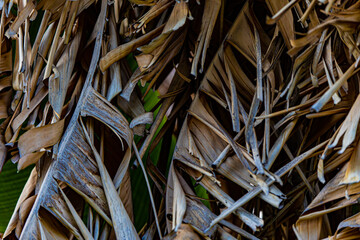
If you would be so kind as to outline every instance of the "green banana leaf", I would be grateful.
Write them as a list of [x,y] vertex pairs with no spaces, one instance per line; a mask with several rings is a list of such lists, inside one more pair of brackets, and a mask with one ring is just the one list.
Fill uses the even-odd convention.
[[17,173],[17,167],[9,160],[4,166],[2,171],[0,175],[0,190],[1,188],[0,197],[0,232],[4,232],[10,219],[16,205],[18,199],[27,180],[32,169],[33,168],[29,167]]

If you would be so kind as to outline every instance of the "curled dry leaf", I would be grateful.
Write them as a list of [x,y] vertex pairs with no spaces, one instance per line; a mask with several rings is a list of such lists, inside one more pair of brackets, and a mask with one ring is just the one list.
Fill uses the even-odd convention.
[[131,121],[129,126],[131,129],[139,125],[147,124],[151,124],[153,121],[153,113],[151,112],[147,112],[140,115],[138,116]]
[[59,122],[52,124],[47,125],[42,127],[34,128],[28,131],[19,138],[18,147],[19,147],[20,157],[22,157],[28,154],[33,153],[42,149],[53,146],[54,144],[58,143],[63,133],[65,120],[60,120]]

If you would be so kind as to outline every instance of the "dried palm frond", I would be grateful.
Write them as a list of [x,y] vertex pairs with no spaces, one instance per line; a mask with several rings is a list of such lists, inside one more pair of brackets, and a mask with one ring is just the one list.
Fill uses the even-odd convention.
[[[161,223],[164,218],[164,207],[156,202],[149,176],[156,182],[154,175],[140,162],[147,150],[155,146],[152,141],[164,116],[175,115],[169,123],[173,123],[178,118],[178,114],[190,97],[192,90],[179,97],[178,88],[189,89],[190,62],[193,35],[206,34],[207,44],[199,48],[204,59],[216,21],[206,30],[190,26],[190,22],[201,23],[204,8],[213,10],[212,6],[185,1],[79,1],[59,0],[23,1],[4,1],[1,6],[1,46],[0,117],[6,119],[1,126],[0,167],[8,160],[7,151],[19,171],[36,164],[24,189],[3,238],[40,238],[117,239],[138,239],[145,233],[135,228],[134,223],[139,222],[139,217],[134,217],[131,182],[130,165],[134,152],[145,177],[153,210],[152,214],[144,213],[157,227],[149,235],[160,237],[164,234]],[[143,100],[154,86],[162,92],[161,108],[154,119],[154,110],[145,109]],[[129,65],[129,54],[136,55],[138,70],[131,72]],[[138,153],[133,135],[143,137],[139,143],[143,145]],[[144,94],[140,94],[138,80],[147,87]],[[167,125],[158,136],[172,134]],[[174,100],[179,103],[180,108],[169,109]],[[166,162],[160,175],[166,173]],[[151,130],[146,130],[146,124],[152,125]],[[196,14],[196,20],[192,14],[192,9]],[[10,45],[13,39],[16,46]],[[81,218],[87,218],[85,224]],[[38,21],[38,27],[33,20]]]
[[5,164],[14,163],[21,174],[34,166],[21,194],[2,238],[7,239],[235,239],[359,239],[360,217],[357,206],[360,195],[359,126],[360,2],[355,0],[323,1],[277,0],[247,1],[209,0],[205,1],[165,0],[94,1],[48,0],[12,0],[0,2],[0,119],[0,171]]
[[[213,204],[210,209],[219,216],[203,225],[194,225],[209,238],[222,226],[229,228],[233,234],[240,234],[247,238],[318,239],[341,233],[350,237],[349,226],[357,227],[357,214],[347,219],[343,216],[335,220],[326,216],[347,208],[346,216],[350,216],[351,208],[357,201],[359,192],[357,186],[360,174],[357,167],[358,147],[348,148],[358,138],[357,129],[359,120],[357,116],[358,74],[359,57],[356,42],[360,22],[357,17],[359,5],[356,1],[342,2],[338,0],[339,8],[334,5],[325,11],[325,18],[320,25],[319,12],[324,6],[297,1],[266,1],[268,9],[274,16],[266,21],[270,26],[260,24],[265,19],[256,12],[261,3],[245,4],[206,72],[183,125],[174,154],[171,173],[200,184],[214,200],[226,206],[224,210]],[[172,179],[168,178],[167,213],[172,215],[176,209],[186,207],[176,201],[175,192],[179,188]],[[238,223],[246,232],[240,233],[222,222],[227,220]],[[295,28],[297,24],[307,36],[302,38],[296,37]],[[332,180],[334,165],[343,166],[341,171]],[[187,202],[184,223],[193,210]],[[336,148],[341,137],[343,145],[338,153],[330,151]],[[316,171],[319,176],[319,182],[329,181],[322,190],[316,178]],[[173,225],[167,224],[169,230],[176,230]],[[300,17],[302,24],[295,22]],[[335,42],[340,47],[333,49]],[[249,237],[249,229],[254,231]],[[297,12],[298,16],[293,15],[292,11]],[[296,186],[297,191],[290,191]]]

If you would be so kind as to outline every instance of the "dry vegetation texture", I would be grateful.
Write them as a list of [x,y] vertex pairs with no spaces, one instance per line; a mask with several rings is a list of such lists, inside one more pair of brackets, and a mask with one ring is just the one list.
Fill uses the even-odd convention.
[[[360,239],[360,135],[358,128],[360,117],[360,0],[254,0],[250,1],[212,0],[1,0],[0,39],[0,119],[0,171],[6,161],[13,161],[19,171],[29,167],[32,171],[20,196],[6,230],[3,239],[305,239]],[[142,170],[141,178],[147,192],[132,194],[132,183],[137,181],[130,173],[135,167]],[[134,211],[144,199],[150,199],[148,210],[137,217]],[[157,102],[150,110],[145,108],[147,96],[155,91]],[[162,142],[160,154],[156,161],[148,155]],[[148,222],[140,227],[133,224],[145,215]],[[173,137],[178,141],[173,155],[170,144]]]

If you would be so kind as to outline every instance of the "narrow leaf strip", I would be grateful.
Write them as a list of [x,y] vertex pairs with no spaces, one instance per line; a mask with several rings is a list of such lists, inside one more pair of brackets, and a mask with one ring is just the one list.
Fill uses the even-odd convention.
[[81,124],[88,143],[92,149],[98,166],[102,181],[104,190],[109,207],[110,212],[113,223],[114,228],[117,239],[139,239],[139,237],[134,226],[133,225],[119,196],[108,172],[106,169],[104,164],[99,154],[92,143],[90,138],[84,125],[80,117]]
[[66,203],[73,217],[81,232],[85,239],[93,240],[93,238],[86,226],[70,201],[66,195],[61,188],[58,182],[57,181],[58,187],[58,188]]

